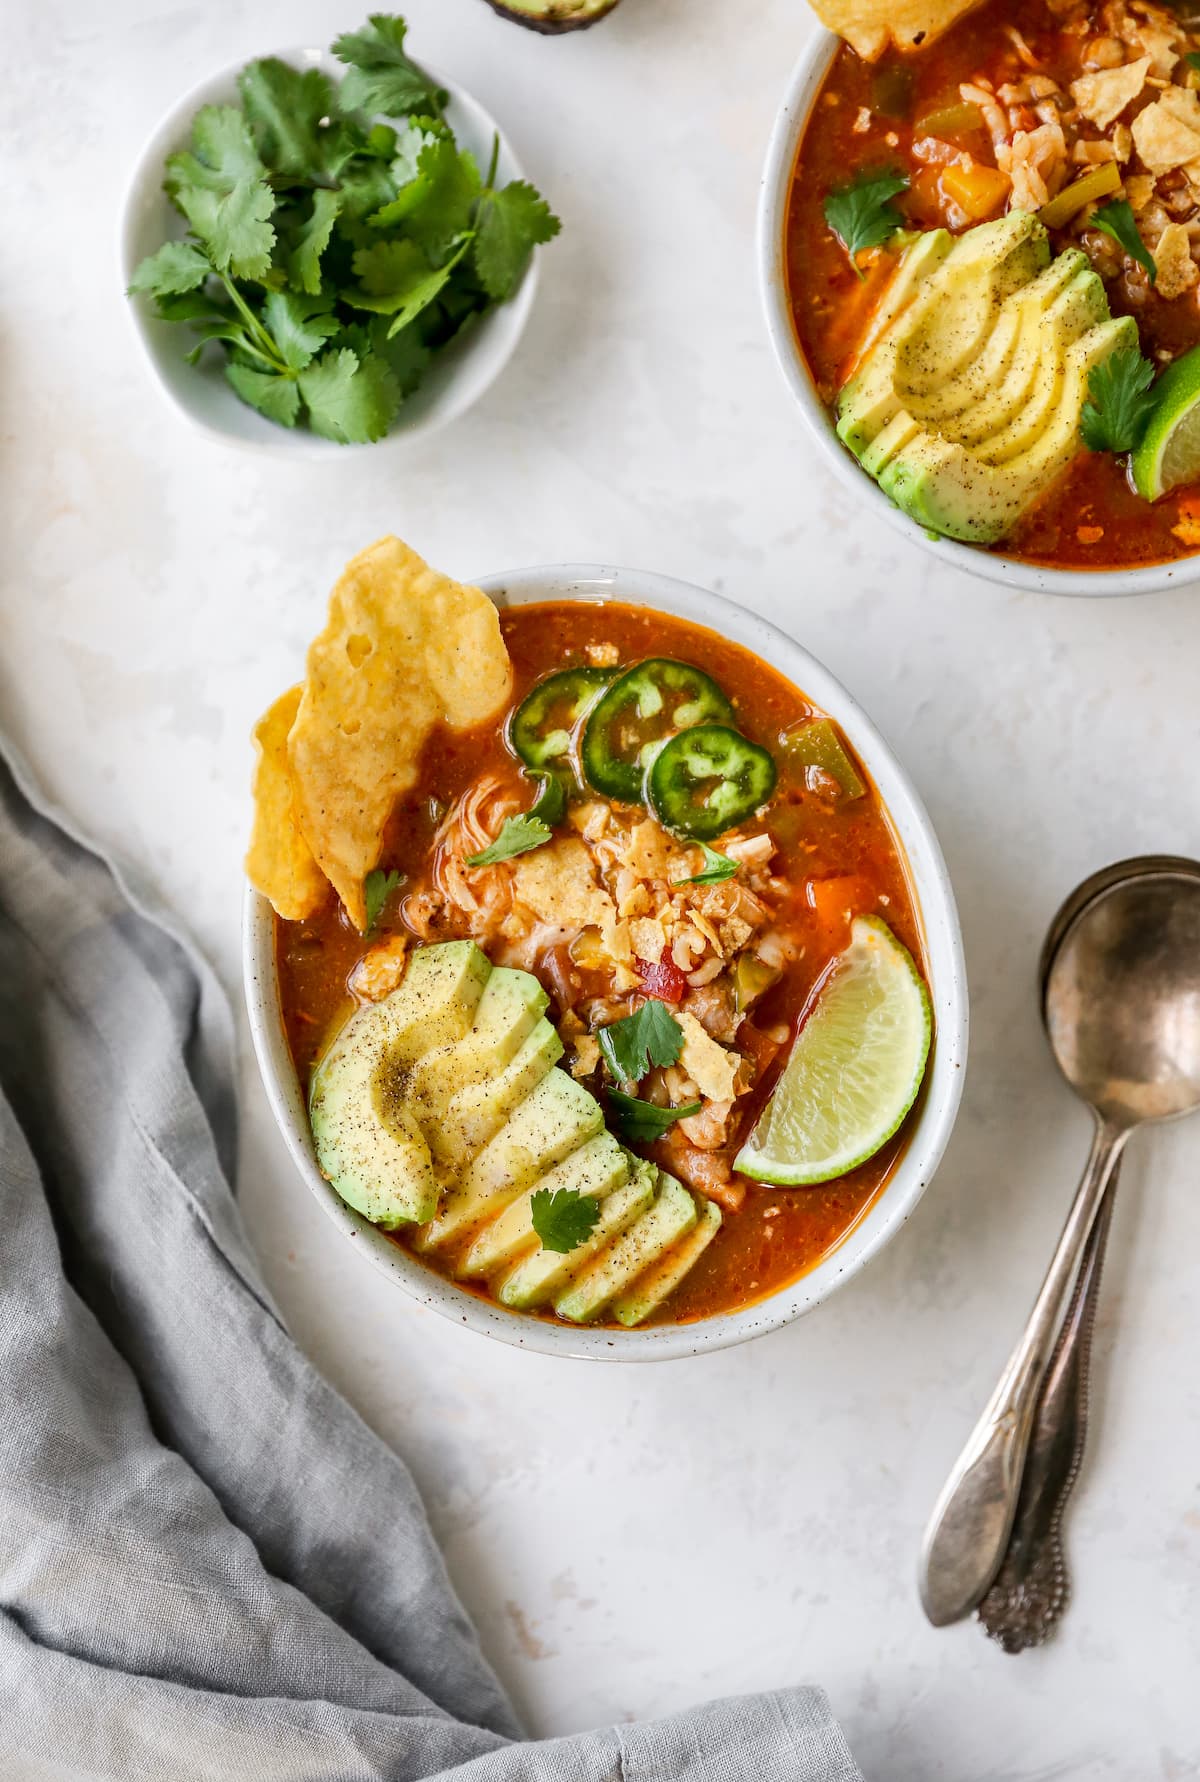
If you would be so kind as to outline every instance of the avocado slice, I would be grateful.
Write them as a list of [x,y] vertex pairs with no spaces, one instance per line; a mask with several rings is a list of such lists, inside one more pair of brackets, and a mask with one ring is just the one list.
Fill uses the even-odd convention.
[[422,1124],[443,1119],[449,1100],[465,1087],[485,1082],[510,1063],[548,1006],[548,997],[532,974],[506,968],[493,968],[477,1005],[471,1027],[461,1039],[429,1049],[414,1065],[406,1089],[406,1100]]
[[492,1222],[481,1230],[459,1266],[460,1275],[486,1277],[508,1267],[525,1254],[541,1248],[532,1221],[532,1197],[535,1192],[568,1191],[602,1200],[628,1182],[630,1173],[627,1153],[612,1134],[603,1129],[546,1173]]
[[504,1208],[540,1176],[601,1130],[604,1118],[599,1103],[585,1088],[561,1070],[552,1067],[516,1107],[488,1143],[475,1155],[446,1195],[437,1215],[414,1240],[419,1250],[438,1248],[464,1236]]
[[515,1310],[531,1310],[543,1306],[587,1269],[591,1261],[651,1206],[657,1186],[658,1171],[653,1164],[626,1152],[627,1180],[603,1199],[598,1222],[583,1244],[565,1255],[541,1249],[525,1257],[495,1288],[500,1302]]
[[934,230],[907,249],[838,404],[838,435],[897,505],[925,528],[968,542],[994,544],[1010,532],[1022,515],[1082,449],[1078,429],[1091,371],[1138,334],[1131,318],[1112,319],[1103,285],[1082,252],[1073,248],[1051,261],[1048,236],[1039,220],[1020,211],[952,238]]
[[494,11],[502,17],[543,34],[560,34],[590,27],[614,10],[620,0],[488,0]]
[[713,1201],[704,1202],[697,1222],[687,1234],[667,1251],[661,1259],[638,1275],[630,1288],[611,1303],[611,1313],[625,1327],[635,1327],[653,1313],[680,1283],[715,1236],[722,1223],[721,1211]]
[[613,1299],[627,1289],[643,1271],[660,1260],[677,1241],[687,1235],[697,1223],[698,1208],[691,1194],[673,1177],[659,1169],[656,1195],[650,1208],[553,1301],[557,1315],[574,1323],[587,1323],[598,1317]]
[[359,1010],[341,1030],[318,1065],[310,1086],[309,1114],[319,1167],[341,1198],[373,1222],[390,1229],[404,1223],[428,1219],[436,1207],[438,1192],[429,1147],[403,1093],[407,1069],[426,1046],[458,1039],[469,1027],[491,971],[489,960],[473,942],[458,942],[419,950],[413,955],[402,983],[389,997]]
[[552,1023],[540,1017],[509,1063],[489,1078],[470,1084],[452,1095],[440,1124],[425,1128],[436,1161],[459,1171],[501,1129],[507,1119],[540,1083],[562,1055],[563,1045]]

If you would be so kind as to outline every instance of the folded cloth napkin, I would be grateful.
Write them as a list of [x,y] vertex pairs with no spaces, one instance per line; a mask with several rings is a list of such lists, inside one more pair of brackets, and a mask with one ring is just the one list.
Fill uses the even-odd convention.
[[0,1436],[0,1774],[17,1782],[93,1778],[290,1782],[453,1778],[464,1782],[862,1782],[820,1690],[801,1688],[711,1704],[672,1718],[541,1742],[527,1741],[451,1587],[409,1473],[314,1370],[289,1337],[248,1246],[231,1192],[235,1137],[230,1014],[212,974],[150,898],[41,802],[20,765],[0,749],[0,1362],[7,1398]]

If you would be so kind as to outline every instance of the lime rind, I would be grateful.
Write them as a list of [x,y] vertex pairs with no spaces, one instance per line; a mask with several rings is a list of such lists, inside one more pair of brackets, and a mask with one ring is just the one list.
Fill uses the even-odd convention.
[[895,1134],[913,1105],[923,1079],[933,1032],[929,994],[910,953],[879,918],[859,917],[852,925],[850,947],[839,957],[793,1047],[785,1068],[751,1135],[735,1161],[735,1169],[752,1179],[775,1186],[810,1186],[836,1179],[867,1161]]
[[1154,502],[1170,490],[1200,478],[1200,347],[1195,347],[1175,361],[1159,376],[1153,390],[1155,406],[1140,444],[1131,456],[1134,485],[1143,497]]

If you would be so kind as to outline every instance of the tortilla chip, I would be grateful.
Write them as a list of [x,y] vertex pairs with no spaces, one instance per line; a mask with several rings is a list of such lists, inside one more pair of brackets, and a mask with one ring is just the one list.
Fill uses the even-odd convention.
[[329,891],[327,883],[298,825],[293,781],[288,760],[288,740],[304,689],[297,685],[276,700],[255,726],[252,736],[258,753],[253,782],[254,822],[244,870],[256,890],[267,897],[278,915],[289,921],[305,921],[317,911]]
[[300,827],[318,863],[360,932],[367,924],[362,880],[378,863],[386,826],[398,796],[415,783],[421,750],[438,721],[462,731],[497,715],[509,698],[513,677],[494,604],[479,590],[435,573],[401,540],[386,536],[350,561],[332,594],[326,628],[309,648],[305,689],[288,743]]
[[1134,144],[1143,163],[1155,174],[1160,174],[1200,159],[1200,97],[1195,90],[1168,86],[1158,99],[1143,109],[1132,124]]
[[1160,297],[1169,301],[1187,292],[1200,280],[1200,270],[1192,256],[1191,243],[1187,230],[1179,223],[1171,223],[1165,227],[1153,249],[1153,256],[1157,271],[1155,290]]
[[683,1035],[679,1064],[704,1097],[719,1102],[731,1101],[734,1096],[739,1058],[714,1040],[695,1017],[684,1009],[674,1015]]
[[542,921],[567,930],[601,926],[615,917],[615,910],[610,897],[597,881],[592,855],[583,840],[566,835],[512,861],[514,898]]
[[1144,56],[1138,60],[1121,67],[1084,75],[1071,84],[1070,91],[1081,114],[1101,129],[1106,129],[1142,91],[1150,66],[1150,56]]
[[977,4],[979,0],[812,0],[813,8],[826,26],[844,39],[865,60],[873,61],[891,45],[904,52],[928,45]]

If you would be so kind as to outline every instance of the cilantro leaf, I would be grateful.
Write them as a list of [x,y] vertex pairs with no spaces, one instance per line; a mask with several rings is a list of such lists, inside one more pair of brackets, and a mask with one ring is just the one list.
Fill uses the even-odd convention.
[[449,135],[448,127],[439,119],[412,117],[404,131],[396,135],[394,156],[389,169],[397,187],[405,185],[417,176],[421,151],[427,144]]
[[633,1014],[602,1027],[597,1035],[600,1050],[616,1081],[636,1082],[644,1076],[651,1065],[668,1066],[677,1062],[683,1046],[683,1030],[664,1003],[656,998],[648,998]]
[[452,136],[434,137],[422,147],[417,162],[417,174],[399,189],[394,198],[368,219],[373,228],[403,227],[405,234],[420,244],[433,261],[438,261],[463,234],[473,228],[476,204],[484,188],[477,164],[470,151],[459,151]]
[[205,186],[179,185],[175,192],[176,200],[198,236],[206,243],[217,271],[232,271],[237,277],[258,280],[270,270],[275,233],[270,221],[276,201],[267,184],[257,180],[240,180],[225,194]]
[[1184,59],[1188,66],[1195,70],[1200,71],[1200,52],[1193,51],[1185,53]]
[[540,782],[539,793],[528,814],[533,819],[539,820],[552,827],[561,823],[565,817],[567,800],[566,786],[562,778],[552,773],[531,775],[536,785]]
[[201,108],[193,121],[190,148],[171,155],[166,162],[166,190],[174,198],[179,186],[197,187],[226,195],[243,180],[261,180],[266,172],[242,113],[236,107],[209,105]]
[[1090,451],[1122,453],[1135,449],[1140,442],[1155,404],[1150,388],[1154,378],[1153,364],[1143,357],[1136,344],[1117,350],[1089,372],[1088,385],[1089,397],[1081,411],[1080,432],[1085,444]]
[[341,443],[367,443],[382,437],[397,413],[402,396],[387,360],[372,352],[359,354],[348,348],[330,348],[299,374],[299,387],[308,407],[310,424],[316,433]]
[[325,299],[305,297],[289,292],[272,291],[267,294],[263,307],[263,322],[273,339],[283,363],[294,372],[305,369],[331,336],[338,332],[340,325]]
[[318,188],[313,193],[311,214],[298,233],[288,258],[288,275],[290,283],[308,295],[317,295],[321,289],[321,258],[329,244],[335,223],[342,207],[342,194],[326,188]]
[[681,884],[698,884],[703,885],[720,883],[734,875],[738,869],[738,862],[700,842],[703,858],[703,868],[699,873],[674,882]]
[[[415,243],[405,240],[377,243],[372,248],[358,251],[354,257],[354,266],[363,278],[367,289],[342,291],[343,300],[352,306],[392,317],[389,333],[395,333],[406,327],[441,294],[469,243],[467,237],[452,258],[439,268],[431,268],[425,255]],[[373,293],[367,281],[393,287]]]
[[295,427],[300,407],[300,392],[294,379],[275,372],[264,372],[232,360],[225,367],[225,376],[237,394],[244,402],[257,409],[269,420],[289,428]]
[[128,287],[129,293],[142,292],[158,297],[187,293],[197,289],[213,271],[212,265],[201,249],[193,243],[185,241],[168,241],[154,254],[142,260],[135,269]]
[[601,1215],[598,1198],[568,1189],[555,1190],[539,1189],[533,1193],[530,1203],[532,1225],[545,1250],[564,1255],[580,1246],[590,1235]]
[[883,244],[903,225],[904,219],[890,200],[908,188],[910,182],[907,175],[885,169],[863,171],[849,183],[829,193],[825,199],[823,209],[826,222],[842,243],[858,272],[857,257],[862,250]]
[[1132,208],[1127,200],[1117,199],[1097,207],[1092,213],[1090,224],[1116,240],[1129,256],[1146,270],[1153,285],[1157,279],[1157,268],[1153,257],[1141,237]]
[[659,1138],[678,1120],[700,1112],[700,1101],[673,1107],[661,1107],[613,1088],[608,1088],[607,1097],[623,1136],[631,1142],[650,1143]]
[[366,933],[370,934],[374,929],[390,896],[403,881],[403,876],[397,870],[385,871],[377,867],[366,875],[363,886],[366,920]]
[[498,836],[486,849],[465,859],[468,866],[489,866],[537,848],[550,839],[552,832],[549,826],[539,818],[523,815],[506,817]]
[[324,164],[323,137],[329,130],[321,126],[333,108],[333,83],[317,68],[298,71],[276,57],[257,60],[243,68],[238,78],[239,92],[262,159],[277,173],[308,179],[321,172]]
[[341,84],[337,105],[344,111],[380,112],[390,116],[405,116],[417,110],[439,113],[449,98],[408,56],[403,48],[407,25],[401,17],[379,13],[370,15],[368,25],[359,31],[342,34],[332,45],[333,54],[350,69]]
[[476,270],[486,293],[498,302],[510,296],[520,281],[534,246],[549,241],[560,231],[561,223],[538,192],[525,181],[514,181],[499,190],[486,193],[479,207],[473,255]]

